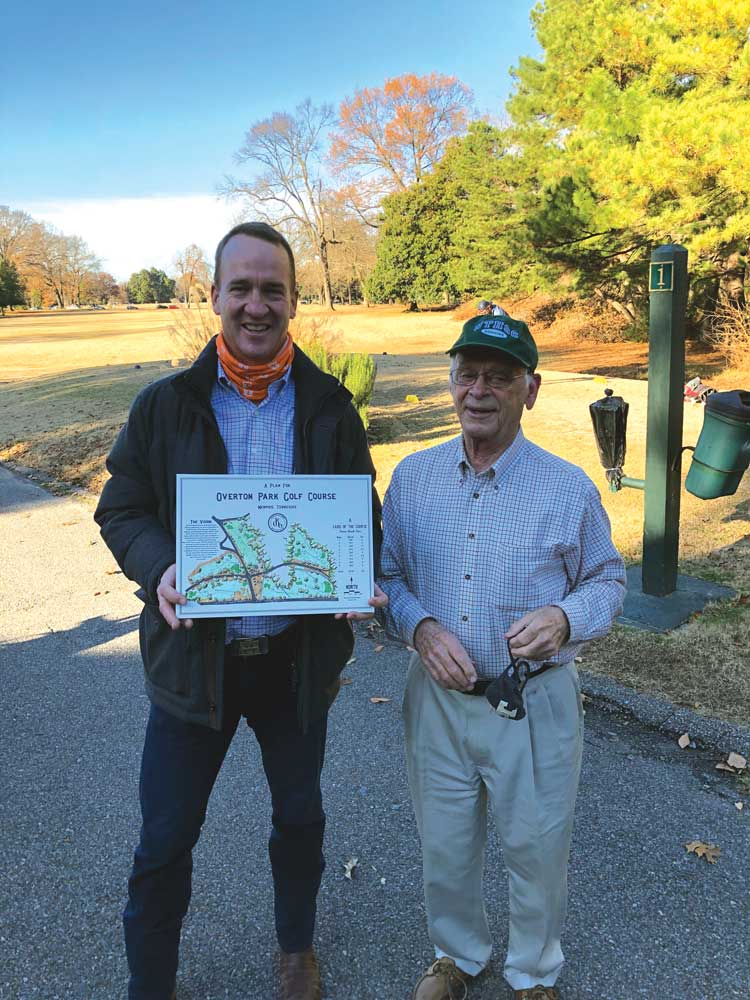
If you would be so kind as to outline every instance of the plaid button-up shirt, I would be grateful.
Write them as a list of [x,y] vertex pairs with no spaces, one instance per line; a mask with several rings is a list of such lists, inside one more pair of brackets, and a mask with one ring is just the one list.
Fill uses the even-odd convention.
[[624,563],[611,542],[610,526],[597,489],[582,470],[527,441],[520,430],[515,440],[490,468],[477,475],[466,458],[461,437],[407,457],[397,466],[384,501],[380,587],[390,596],[385,617],[391,632],[410,644],[417,624],[429,616],[456,635],[468,652],[480,676],[497,677],[508,664],[505,630],[527,612],[550,604],[562,608],[570,624],[570,639],[552,660],[563,663],[573,660],[583,642],[605,634],[621,608],[625,585]]
[[[290,367],[283,377],[270,385],[267,397],[258,404],[245,399],[228,379],[221,365],[218,361],[217,380],[212,390],[211,403],[228,456],[228,473],[243,475],[287,475],[293,472],[295,392]],[[227,618],[226,643],[235,638],[277,634],[295,621],[294,617],[286,616]]]

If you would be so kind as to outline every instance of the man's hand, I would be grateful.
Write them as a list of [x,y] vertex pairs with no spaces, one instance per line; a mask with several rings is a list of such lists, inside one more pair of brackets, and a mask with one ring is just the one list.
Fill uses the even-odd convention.
[[477,679],[476,670],[467,652],[456,636],[442,626],[434,619],[428,618],[419,623],[414,634],[414,644],[425,666],[434,680],[444,688],[450,690],[470,690]]
[[513,656],[531,660],[543,660],[556,654],[569,637],[569,622],[564,612],[558,606],[546,606],[528,613],[511,625],[505,635],[508,640]]
[[[376,608],[385,607],[388,603],[388,596],[381,590],[377,584],[373,584],[375,592],[374,596],[368,599],[368,603],[371,607]],[[362,621],[372,620],[374,612],[349,612],[347,613],[336,613],[334,617],[337,619],[345,618],[349,620]]]
[[158,605],[162,616],[173,630],[177,630],[181,625],[189,629],[193,624],[193,619],[178,619],[175,613],[175,604],[187,604],[187,598],[175,589],[176,577],[176,564],[172,563],[164,572],[157,588]]

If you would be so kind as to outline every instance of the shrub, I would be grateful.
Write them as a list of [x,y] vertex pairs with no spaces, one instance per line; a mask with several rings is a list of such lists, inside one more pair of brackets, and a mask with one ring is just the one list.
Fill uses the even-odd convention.
[[189,310],[184,303],[178,303],[178,311],[168,329],[170,338],[180,353],[188,362],[194,361],[213,336],[219,332],[220,326],[219,317],[214,314],[210,304],[195,302]]
[[578,300],[572,295],[568,295],[563,297],[553,298],[534,309],[531,316],[531,322],[545,325],[549,325],[559,318],[562,314],[576,308],[579,304]]
[[[332,325],[329,317],[298,316],[290,322],[290,329],[293,339],[318,367],[337,378],[352,394],[354,404],[365,426],[368,426],[368,407],[370,403],[377,369],[374,360],[368,355],[336,352],[342,336]],[[208,342],[220,329],[220,321],[208,304],[195,301],[189,310],[185,304],[179,304],[175,322],[168,327],[170,338],[183,356],[190,362],[194,361]]]
[[333,326],[331,317],[323,316],[309,316],[298,313],[290,323],[290,332],[295,343],[299,345],[308,356],[312,357],[312,353],[322,347],[328,353],[338,350],[341,342],[341,333]]
[[750,308],[731,301],[727,301],[717,306],[712,315],[707,338],[725,359],[729,368],[743,369],[747,367],[750,356]]
[[648,334],[647,327],[616,311],[610,305],[595,299],[590,299],[583,302],[574,310],[565,310],[558,324],[558,329],[562,327],[575,341],[591,341],[597,343],[613,343],[625,340],[646,340]]
[[368,427],[368,409],[371,399],[377,370],[375,362],[369,355],[336,352],[341,340],[339,332],[332,326],[330,317],[313,317],[297,315],[290,325],[293,338],[318,367],[337,378],[352,394],[354,404],[365,426]]
[[330,355],[327,370],[340,380],[352,394],[354,403],[366,427],[368,426],[368,407],[371,400],[377,368],[375,363],[371,356],[363,354],[348,353]]

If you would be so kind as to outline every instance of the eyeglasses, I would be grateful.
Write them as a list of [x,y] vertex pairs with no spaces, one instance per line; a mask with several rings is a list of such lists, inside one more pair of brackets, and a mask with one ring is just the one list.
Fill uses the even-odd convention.
[[526,377],[526,372],[514,376],[510,376],[495,372],[479,372],[469,369],[460,368],[451,371],[451,378],[456,385],[467,386],[471,386],[475,385],[480,376],[484,376],[485,384],[491,388],[500,390],[509,388],[513,382],[522,378]]

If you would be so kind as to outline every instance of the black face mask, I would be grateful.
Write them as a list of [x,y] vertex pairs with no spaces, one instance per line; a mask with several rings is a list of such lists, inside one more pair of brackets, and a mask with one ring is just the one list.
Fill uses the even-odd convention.
[[524,688],[531,673],[530,666],[526,660],[515,658],[510,650],[510,645],[508,642],[508,652],[510,663],[505,669],[499,678],[492,681],[485,691],[485,696],[497,714],[503,717],[513,720],[522,720],[526,715],[522,694]]

